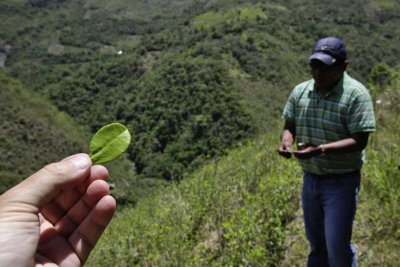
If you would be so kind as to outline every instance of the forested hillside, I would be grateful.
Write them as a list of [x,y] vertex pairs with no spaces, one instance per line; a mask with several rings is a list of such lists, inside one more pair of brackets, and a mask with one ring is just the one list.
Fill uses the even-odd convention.
[[134,1],[120,0],[109,3],[105,1],[7,1],[0,2],[0,47],[8,47],[5,68],[9,73],[52,101],[60,110],[68,113],[80,124],[89,126],[92,131],[111,121],[119,121],[128,125],[135,139],[129,150],[129,157],[136,165],[137,173],[143,177],[164,178],[170,180],[181,179],[184,174],[195,168],[205,160],[219,155],[238,141],[272,129],[288,93],[295,84],[308,76],[306,59],[315,40],[324,35],[336,35],[347,41],[350,58],[350,73],[365,82],[374,64],[381,63],[393,64],[400,55],[399,38],[399,4],[395,1],[275,1],[271,2],[249,1]]
[[303,266],[307,247],[298,220],[300,171],[295,161],[285,161],[274,154],[282,125],[281,112],[289,93],[296,84],[310,77],[307,59],[316,40],[323,36],[334,35],[346,41],[349,57],[348,73],[368,86],[373,97],[378,121],[378,132],[373,136],[368,152],[355,237],[358,247],[361,266],[393,266],[397,261],[398,241],[399,162],[398,135],[392,134],[399,129],[399,112],[400,4],[397,0],[322,1],[189,0],[0,0],[0,193],[48,162],[59,160],[70,153],[85,152],[91,135],[103,125],[117,121],[126,125],[132,133],[133,140],[126,155],[109,166],[112,191],[119,204],[119,211],[88,265],[152,266]]
[[73,122],[66,114],[58,112],[56,108],[36,94],[28,92],[21,83],[5,76],[0,75],[0,116],[1,120],[0,125],[1,129],[0,134],[1,145],[0,162],[0,192],[3,192],[12,185],[20,181],[43,164],[58,160],[70,154],[85,150],[87,137],[87,133],[86,129]]
[[[300,209],[301,171],[295,159],[286,160],[275,153],[279,130],[262,136],[231,151],[223,158],[210,163],[192,174],[180,183],[156,192],[141,201],[136,207],[122,210],[114,220],[88,263],[89,266],[107,265],[124,266],[280,266],[284,267],[305,266],[308,252],[308,245],[304,236],[303,223]],[[400,234],[400,156],[400,135],[393,135],[394,130],[400,129],[400,68],[392,69],[386,65],[379,65],[372,71],[370,87],[373,92],[378,129],[371,137],[362,174],[362,182],[358,209],[354,227],[354,244],[356,248],[359,266],[397,266]]]
[[[68,115],[59,111],[47,100],[22,85],[19,81],[0,74],[0,143],[0,194],[46,164],[57,161],[71,154],[82,152],[88,153],[88,147],[90,139],[90,132],[88,128],[77,123]],[[114,194],[120,203],[135,203],[142,194],[144,189],[151,187],[151,183],[146,183],[136,178],[133,164],[124,157],[117,161],[107,165],[111,173],[110,182],[117,189]]]

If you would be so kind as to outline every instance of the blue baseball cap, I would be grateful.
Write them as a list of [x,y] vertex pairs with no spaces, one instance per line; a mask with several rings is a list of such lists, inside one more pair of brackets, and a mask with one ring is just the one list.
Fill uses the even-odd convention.
[[322,61],[325,65],[330,65],[334,64],[338,60],[347,60],[347,53],[345,45],[343,41],[335,37],[327,37],[319,40],[316,44],[309,58],[309,61],[314,60],[318,60]]

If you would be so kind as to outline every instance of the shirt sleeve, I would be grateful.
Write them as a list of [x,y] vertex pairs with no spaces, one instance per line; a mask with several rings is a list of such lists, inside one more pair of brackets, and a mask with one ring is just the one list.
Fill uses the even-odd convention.
[[282,118],[283,118],[287,121],[294,122],[295,120],[295,109],[296,99],[297,99],[295,90],[294,89],[290,95],[283,111]]
[[359,132],[375,132],[376,125],[373,107],[372,101],[369,93],[366,91],[356,96],[350,107],[348,115],[348,131],[352,134]]

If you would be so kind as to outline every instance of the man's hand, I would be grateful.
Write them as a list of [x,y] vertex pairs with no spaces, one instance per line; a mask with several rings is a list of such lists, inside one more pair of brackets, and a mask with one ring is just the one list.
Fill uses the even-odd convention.
[[105,167],[99,165],[93,166],[87,154],[76,154],[57,163],[50,164],[0,196],[0,266],[35,266],[39,265],[80,266],[85,262],[97,241],[112,218],[116,208],[116,202],[109,194],[109,187],[105,181],[109,175]]
[[292,152],[291,148],[295,138],[295,125],[294,123],[289,121],[285,121],[285,124],[283,130],[281,134],[281,143],[278,148],[278,153],[282,156],[286,158],[291,158],[292,154]]
[[284,140],[285,141],[282,141],[278,148],[278,153],[282,156],[289,159],[292,156],[291,145],[290,143]]
[[316,156],[321,155],[322,151],[320,146],[309,146],[301,144],[298,146],[301,147],[301,150],[295,150],[293,153],[294,156],[300,159],[308,159]]

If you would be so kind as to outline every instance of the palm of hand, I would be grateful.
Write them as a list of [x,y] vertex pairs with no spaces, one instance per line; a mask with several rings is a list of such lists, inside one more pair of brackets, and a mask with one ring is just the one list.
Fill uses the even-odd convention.
[[301,150],[297,150],[293,153],[297,158],[304,159],[308,159],[317,155],[320,153],[317,147],[311,146],[307,146],[307,147]]
[[[0,242],[7,245],[6,251],[2,253],[11,258],[11,262],[15,263],[15,266],[32,266],[32,262],[36,265],[81,266],[85,261],[113,215],[115,210],[115,200],[109,195],[108,185],[104,180],[108,175],[106,169],[101,166],[93,166],[88,178],[81,184],[72,188],[62,190],[58,195],[40,209],[28,203],[15,201],[4,211],[0,213]],[[2,234],[4,228],[10,238]]]

